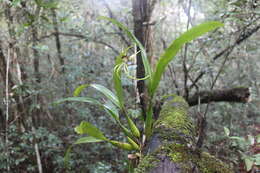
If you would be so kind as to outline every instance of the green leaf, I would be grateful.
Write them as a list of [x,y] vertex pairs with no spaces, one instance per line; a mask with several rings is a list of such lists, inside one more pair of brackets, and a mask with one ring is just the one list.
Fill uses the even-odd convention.
[[247,141],[249,144],[250,145],[254,145],[255,141],[254,136],[250,135],[247,136]]
[[133,136],[129,130],[121,124],[120,120],[119,119],[119,115],[118,111],[114,105],[110,102],[108,102],[104,104],[102,104],[98,101],[92,98],[84,97],[68,97],[70,98],[61,99],[53,103],[55,104],[64,103],[62,102],[68,101],[72,101],[83,102],[93,104],[101,107],[111,116],[115,119],[117,123],[123,131],[125,135],[131,138],[133,138]]
[[108,141],[113,145],[119,148],[130,151],[135,150],[135,149],[131,144],[117,141],[112,140]]
[[[124,134],[129,137],[133,139],[134,139],[134,137],[133,133],[131,133],[129,129],[128,129],[121,123],[119,119],[119,115],[118,111],[112,103],[110,105],[110,102],[107,102],[107,103],[103,105],[106,110],[106,112],[110,115],[115,119],[117,123],[123,131]],[[137,136],[137,133],[136,134]]]
[[60,99],[54,102],[54,104],[58,104],[68,101],[73,101],[87,103],[93,104],[101,106],[103,105],[98,101],[92,98],[86,97],[67,97],[69,98]]
[[226,136],[229,136],[230,134],[230,130],[226,127],[224,127],[224,132]]
[[77,140],[74,144],[90,143],[92,143],[101,142],[105,140],[98,139],[91,136],[86,136],[88,137],[82,137]]
[[178,52],[182,47],[184,44],[195,39],[200,36],[219,27],[223,26],[223,24],[219,22],[215,21],[210,21],[212,22],[207,22],[194,27],[189,30],[183,34],[178,38],[172,42],[172,43],[161,56],[158,61],[155,72],[152,77],[152,82],[151,86],[150,95],[152,96],[154,95],[157,88],[161,79],[162,75],[170,61],[174,59],[174,58]]
[[93,104],[101,107],[102,108],[110,115],[116,120],[119,120],[119,115],[118,111],[115,106],[111,103],[110,105],[109,102],[108,102],[104,104],[101,103],[95,99],[87,97],[69,97],[67,98],[61,99],[56,101],[55,103],[54,101],[54,104],[58,104],[68,101],[73,101],[87,103]]
[[246,141],[243,137],[231,136],[230,139],[240,141],[243,143],[246,143]]
[[114,94],[114,93],[105,87],[101,85],[97,84],[86,84],[82,85],[76,88],[74,92],[74,96],[78,96],[82,91],[84,89],[88,87],[91,87],[95,89],[103,94],[111,101],[117,106],[120,108],[120,104],[118,99]]
[[254,161],[250,158],[248,157],[244,159],[246,167],[246,170],[249,171],[251,170],[254,163]]
[[255,155],[254,154],[255,165],[260,166],[260,153]]
[[72,149],[72,145],[70,145],[66,151],[65,153],[64,160],[64,166],[67,170],[68,168],[68,162],[70,158],[70,154]]
[[140,150],[140,146],[134,141],[130,138],[128,136],[127,138],[128,142],[132,145],[134,149],[139,150]]
[[113,117],[116,121],[116,122],[120,127],[123,131],[123,133],[127,136],[131,138],[134,138],[132,134],[129,129],[128,129],[121,123],[119,119],[119,115],[118,110],[115,110],[109,106],[112,106],[108,104],[104,104],[104,106],[106,109],[107,113]]
[[256,137],[256,142],[259,143],[260,143],[260,135],[259,133]]
[[133,140],[135,139],[135,138],[131,132],[130,130],[125,127],[120,123],[121,124],[119,124],[123,131],[123,132],[125,135]]
[[107,20],[114,24],[124,31],[127,35],[139,48],[141,52],[143,64],[144,64],[145,72],[145,76],[149,76],[148,81],[149,79],[148,88],[150,87],[152,73],[152,69],[149,63],[146,52],[143,46],[135,36],[129,31],[127,27],[122,24],[114,19],[102,16],[98,18],[102,19]]
[[79,134],[88,134],[90,136],[94,137],[94,138],[106,141],[108,141],[108,140],[99,129],[94,126],[88,122],[84,121],[82,121],[79,126],[77,126],[75,127],[75,131]]
[[131,131],[134,136],[138,138],[140,137],[140,132],[136,125],[135,124],[132,120],[127,114],[126,117],[126,118]]
[[113,117],[116,121],[119,121],[119,114],[117,108],[110,102],[108,102],[102,105],[107,113]]
[[14,0],[12,1],[11,2],[11,6],[15,7],[19,5],[21,1],[22,0]]

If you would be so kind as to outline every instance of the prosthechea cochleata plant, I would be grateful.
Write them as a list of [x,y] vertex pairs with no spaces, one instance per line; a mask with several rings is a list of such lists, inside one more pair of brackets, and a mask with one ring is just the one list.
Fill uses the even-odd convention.
[[[101,19],[109,21],[118,27],[130,38],[134,45],[139,47],[145,71],[145,77],[141,79],[137,79],[128,73],[128,67],[123,58],[126,56],[130,47],[123,50],[117,58],[114,66],[113,73],[114,93],[104,86],[97,84],[88,84],[82,85],[75,89],[73,97],[61,99],[54,103],[61,103],[67,101],[83,102],[96,105],[103,109],[113,118],[124,134],[127,142],[122,142],[108,139],[99,129],[88,122],[82,121],[79,125],[75,127],[75,132],[81,135],[85,134],[89,136],[79,138],[74,144],[90,143],[97,142],[108,142],[117,147],[130,151],[134,151],[140,154],[144,143],[143,139],[148,139],[152,134],[153,114],[152,110],[153,108],[154,98],[162,76],[167,66],[176,56],[176,55],[183,45],[197,38],[210,31],[214,30],[224,25],[222,23],[215,21],[209,21],[194,27],[184,33],[171,43],[169,47],[163,52],[158,61],[156,67],[153,71],[147,57],[145,49],[135,36],[129,31],[127,27],[114,19],[103,17],[99,17]],[[148,93],[149,100],[146,112],[146,118],[144,121],[144,134],[141,134],[135,123],[134,123],[128,110],[126,110],[121,77],[122,72],[126,73],[127,76],[135,80],[145,80]],[[82,91],[90,86],[103,94],[108,102],[104,103],[93,98],[87,97],[81,97],[79,96]],[[123,124],[120,120],[119,116],[125,116],[128,124]],[[70,151],[71,147],[70,147],[65,157],[66,160]]]

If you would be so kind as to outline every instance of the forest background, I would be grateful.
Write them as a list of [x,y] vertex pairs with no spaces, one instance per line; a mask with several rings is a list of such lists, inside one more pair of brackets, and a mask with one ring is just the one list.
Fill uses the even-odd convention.
[[[206,21],[221,21],[225,26],[185,45],[171,64],[167,68],[162,80],[156,97],[160,100],[163,96],[173,93],[184,96],[188,101],[197,95],[218,92],[225,92],[229,93],[235,88],[244,88],[250,92],[250,102],[246,101],[222,100],[227,102],[211,102],[207,100],[205,104],[196,102],[190,109],[190,115],[197,126],[199,136],[201,118],[207,122],[207,127],[203,131],[205,138],[201,147],[241,172],[256,170],[260,162],[259,152],[260,128],[259,120],[260,70],[259,52],[260,36],[259,32],[260,24],[260,3],[256,0],[180,0],[176,1],[162,0],[97,0],[25,0],[0,0],[0,96],[1,100],[0,109],[0,172],[38,172],[40,166],[44,172],[65,172],[64,155],[67,148],[80,137],[75,133],[74,128],[84,120],[92,123],[112,139],[123,141],[122,133],[117,125],[98,107],[82,103],[74,103],[70,102],[57,105],[53,104],[56,100],[72,96],[74,89],[83,84],[97,83],[113,89],[112,75],[116,57],[127,47],[134,46],[130,39],[119,28],[107,21],[99,20],[99,16],[107,16],[121,22],[138,37],[136,17],[138,8],[133,4],[138,4],[147,15],[142,23],[143,31],[141,35],[151,63],[154,67],[160,55],[175,38],[192,27]],[[89,172],[93,173],[114,172],[127,172],[127,152],[105,143],[74,146],[68,166],[69,172]],[[141,110],[136,85],[136,80],[123,75],[122,82],[128,102],[127,105],[135,122],[139,120]],[[93,90],[89,89],[82,93],[101,100],[101,95]],[[136,60],[128,60],[130,70],[134,73],[136,69]],[[136,53],[133,47],[128,52],[130,56]]]

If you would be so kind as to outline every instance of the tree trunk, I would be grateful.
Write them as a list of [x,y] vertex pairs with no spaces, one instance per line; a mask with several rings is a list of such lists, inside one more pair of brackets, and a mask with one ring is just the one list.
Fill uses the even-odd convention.
[[[150,21],[152,13],[153,10],[156,2],[156,0],[132,0],[132,13],[134,21],[134,33],[136,37],[145,48],[146,51],[148,56],[149,60],[151,60],[152,52],[151,50],[152,46],[151,47],[152,43],[150,32],[151,34],[151,26]],[[145,89],[145,81],[143,80],[139,80],[138,82],[137,80],[137,85],[138,95],[140,100],[140,104],[143,111],[143,115],[145,119],[146,105],[146,100],[147,96]],[[144,78],[145,76],[145,71],[144,66],[142,60],[141,53],[138,53],[136,57],[137,69],[136,77],[139,78]],[[137,48],[137,52],[141,49]]]
[[65,59],[62,55],[61,43],[60,38],[58,20],[57,14],[55,10],[56,9],[51,9],[51,11],[53,19],[53,25],[55,33],[55,40],[57,52],[58,59],[60,64],[60,67],[61,71],[60,69],[61,74],[64,78],[65,82],[64,87],[64,91],[65,95],[63,96],[67,96],[69,93],[69,85],[68,87],[69,83],[67,79],[66,80],[65,69]]
[[136,169],[135,168],[135,173],[204,173],[233,173],[232,169],[227,166],[227,165],[208,153],[204,152],[199,149],[195,148],[195,129],[188,115],[188,111],[189,105],[182,97],[178,96],[174,96],[172,100],[166,102],[163,106],[158,119],[154,124],[154,131],[150,141],[148,143],[145,150],[145,156],[141,158],[140,163]]

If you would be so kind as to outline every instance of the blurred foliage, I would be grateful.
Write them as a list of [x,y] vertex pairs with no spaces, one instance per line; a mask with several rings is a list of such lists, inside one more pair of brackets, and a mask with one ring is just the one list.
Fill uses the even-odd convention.
[[[37,140],[39,147],[43,149],[41,153],[46,170],[51,169],[58,171],[62,170],[63,164],[63,151],[62,140],[54,132],[50,132],[45,128],[37,128],[35,134],[30,131],[22,133],[18,133],[15,125],[11,125],[9,128],[9,139],[8,146],[1,142],[0,152],[1,150],[0,158],[1,162],[0,167],[1,170],[7,170],[7,165],[9,165],[12,172],[19,172],[22,170],[30,172],[37,172],[37,164],[35,154],[34,145]],[[7,156],[10,159],[6,159]]]

